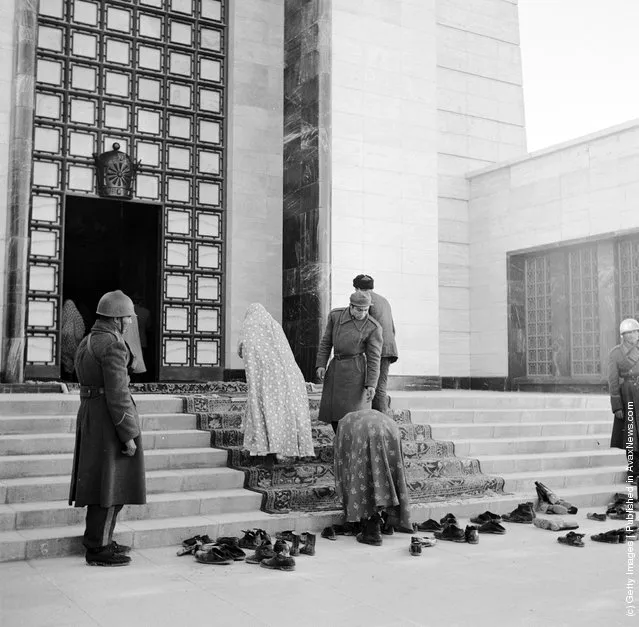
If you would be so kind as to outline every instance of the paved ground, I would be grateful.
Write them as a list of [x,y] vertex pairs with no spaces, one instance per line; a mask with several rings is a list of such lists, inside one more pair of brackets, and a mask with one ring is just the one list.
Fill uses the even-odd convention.
[[[0,564],[0,623],[1,627],[104,626],[128,627],[212,625],[216,627],[313,626],[385,627],[418,625],[445,627],[545,626],[628,626],[637,624],[636,617],[627,615],[639,601],[626,602],[628,580],[639,577],[626,575],[632,544],[606,545],[587,540],[585,548],[565,547],[556,541],[558,534],[526,525],[508,525],[507,536],[481,536],[479,545],[444,543],[425,550],[420,558],[408,554],[409,535],[399,534],[385,538],[382,548],[360,545],[351,537],[332,542],[318,538],[316,557],[297,557],[297,569],[294,573],[275,572],[241,562],[228,566],[207,566],[196,563],[191,556],[176,557],[174,547],[133,551],[134,562],[130,567],[107,569],[87,566],[81,556]],[[586,520],[585,511],[565,519],[576,520],[588,534],[619,527],[619,522],[598,523]],[[639,586],[634,583],[634,593],[639,596]]]

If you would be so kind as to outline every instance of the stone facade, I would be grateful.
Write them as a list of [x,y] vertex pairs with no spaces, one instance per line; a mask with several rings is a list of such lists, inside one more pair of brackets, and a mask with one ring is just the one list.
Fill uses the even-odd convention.
[[[247,305],[259,300],[282,323],[307,378],[312,377],[314,354],[329,308],[346,304],[356,273],[373,274],[377,290],[391,301],[394,313],[400,357],[391,374],[457,380],[509,376],[508,258],[546,247],[597,239],[638,229],[633,193],[639,183],[639,127],[632,123],[527,156],[526,147],[517,0],[404,0],[355,3],[345,0],[244,0],[230,3],[227,10],[226,74],[225,212],[224,369],[234,371],[243,368],[235,349]],[[27,101],[16,96],[23,69],[17,65],[26,40],[19,27],[18,9],[31,4],[14,0],[0,7],[0,47],[6,60],[0,67],[0,312],[5,337],[8,322],[20,328],[25,320],[7,314],[10,295],[4,283],[11,250],[7,234],[15,225],[11,218],[10,161],[11,132]],[[5,345],[0,369],[6,370],[9,351]]]
[[[491,376],[504,377],[508,375],[508,255],[562,247],[570,244],[595,243],[635,232],[639,229],[637,202],[639,195],[639,121],[628,123],[469,174],[470,187],[471,333],[471,376]],[[601,315],[600,323],[608,326],[602,330],[608,339],[602,346],[602,354],[615,341],[618,316]],[[599,263],[600,291],[609,283],[607,277],[614,269],[613,253]],[[614,287],[605,287],[612,303],[618,299]]]

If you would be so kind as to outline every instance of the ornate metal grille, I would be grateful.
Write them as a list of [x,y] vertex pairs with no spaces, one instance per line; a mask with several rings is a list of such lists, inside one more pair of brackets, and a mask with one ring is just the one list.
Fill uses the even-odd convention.
[[223,0],[50,0],[40,1],[36,77],[36,94],[29,286],[27,365],[57,366],[61,278],[61,246],[65,193],[95,195],[95,175],[92,154],[110,150],[114,142],[142,163],[137,179],[135,199],[163,205],[161,368],[221,366],[222,337],[222,286],[224,255],[224,106],[226,27]]
[[630,318],[628,317],[636,318],[639,314],[639,239],[634,238],[620,241],[618,245],[620,305],[621,312],[620,319]]
[[569,251],[570,311],[571,351],[571,371],[573,376],[601,374],[600,351],[600,339],[597,246],[591,246]]
[[526,274],[525,288],[526,296],[527,375],[552,375],[551,307],[550,296],[551,291],[550,272],[550,265],[547,257],[543,256],[527,257],[525,266]]

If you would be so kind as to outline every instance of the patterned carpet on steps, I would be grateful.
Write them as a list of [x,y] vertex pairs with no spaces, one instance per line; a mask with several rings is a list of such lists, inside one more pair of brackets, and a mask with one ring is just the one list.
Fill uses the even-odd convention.
[[[185,396],[185,412],[197,415],[198,429],[211,432],[211,446],[228,450],[228,466],[245,473],[245,487],[262,494],[262,510],[269,513],[283,513],[293,511],[321,511],[342,509],[335,491],[333,464],[333,432],[331,427],[317,421],[319,398],[309,398],[316,456],[299,459],[294,463],[266,465],[264,457],[251,457],[243,447],[243,420],[245,404],[242,399],[214,397],[203,395]],[[390,414],[398,422],[402,436],[404,457],[412,503],[424,503],[454,498],[472,497],[503,492],[504,479],[482,474],[478,460],[455,457],[453,442],[432,440],[431,427],[421,424],[412,424],[409,410],[395,410]]]

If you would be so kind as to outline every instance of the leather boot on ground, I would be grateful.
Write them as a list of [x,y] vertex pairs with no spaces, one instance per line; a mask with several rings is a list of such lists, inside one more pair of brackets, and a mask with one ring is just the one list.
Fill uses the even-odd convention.
[[290,556],[288,544],[285,541],[277,540],[275,547],[276,554],[271,558],[261,561],[260,566],[269,569],[287,571],[291,571],[295,570],[295,562],[294,558]]
[[315,556],[316,534],[306,533],[302,534],[301,541],[302,539],[303,545],[300,550],[300,554],[311,556]]
[[129,556],[115,552],[112,545],[101,547],[97,549],[89,549],[86,553],[86,561],[88,565],[97,566],[113,567],[118,566],[125,566],[131,564],[131,559]]
[[265,542],[257,548],[253,554],[245,558],[245,562],[252,564],[260,564],[263,560],[272,558],[275,556],[275,552],[271,543],[272,542]]
[[382,542],[381,525],[381,518],[378,516],[373,516],[362,523],[362,530],[356,537],[358,542],[374,546],[381,546]]

